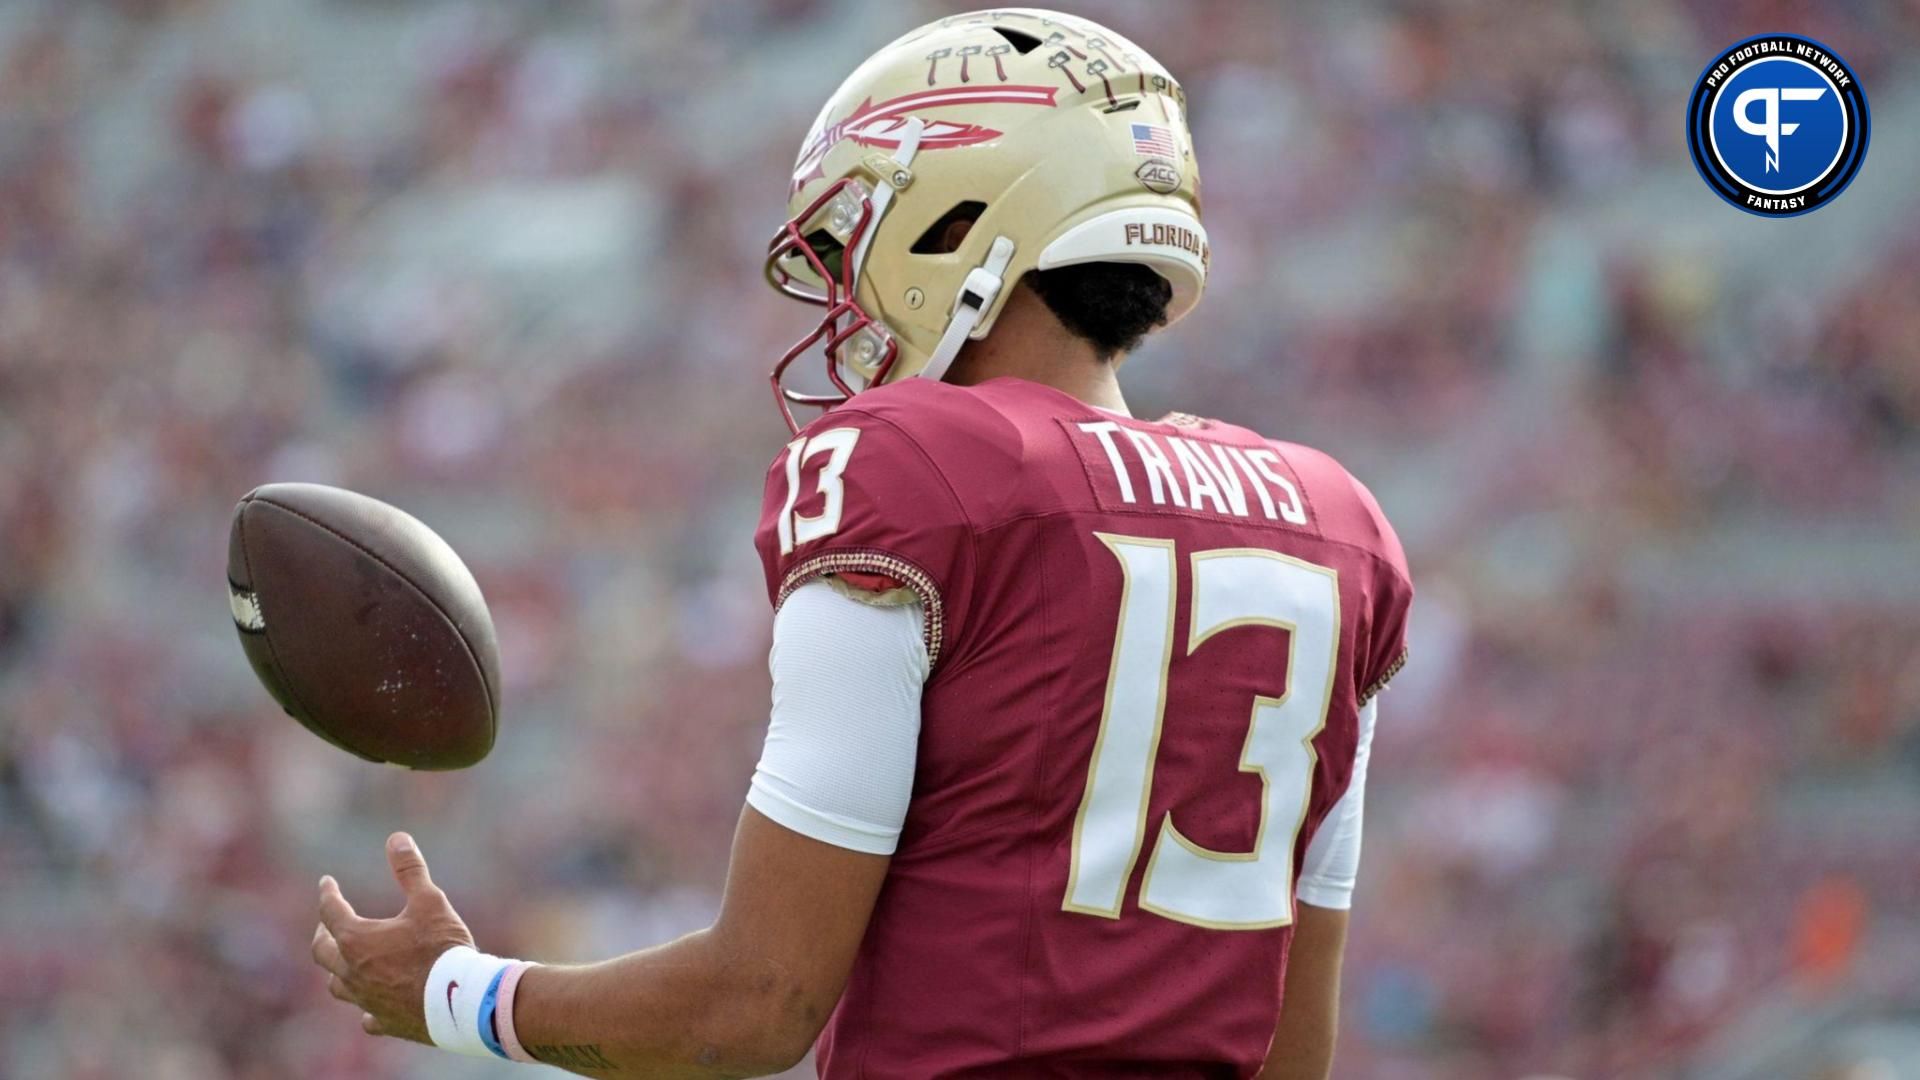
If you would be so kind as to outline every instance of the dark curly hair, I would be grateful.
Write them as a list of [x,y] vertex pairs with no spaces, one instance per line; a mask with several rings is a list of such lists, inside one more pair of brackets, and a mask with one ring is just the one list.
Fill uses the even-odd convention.
[[1150,331],[1166,323],[1172,292],[1171,284],[1148,266],[1129,263],[1095,262],[1029,272],[1023,280],[1072,333],[1092,344],[1103,360],[1133,350]]

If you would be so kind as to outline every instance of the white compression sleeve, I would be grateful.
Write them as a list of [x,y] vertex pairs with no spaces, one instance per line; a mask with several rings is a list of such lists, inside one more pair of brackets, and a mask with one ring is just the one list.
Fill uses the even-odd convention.
[[1319,826],[1306,851],[1296,893],[1297,899],[1321,908],[1349,910],[1356,881],[1361,851],[1365,784],[1378,707],[1377,697],[1365,705],[1359,712],[1359,732],[1352,775],[1348,787]]
[[770,663],[773,679],[773,702],[768,733],[747,799],[752,808],[783,826],[826,843],[860,852],[892,854],[905,819],[915,771],[922,685],[929,673],[920,603],[878,606],[847,597],[823,580],[795,589],[776,615]]

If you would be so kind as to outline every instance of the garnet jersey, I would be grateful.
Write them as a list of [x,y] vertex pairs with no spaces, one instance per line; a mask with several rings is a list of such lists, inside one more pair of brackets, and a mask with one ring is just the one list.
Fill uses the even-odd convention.
[[823,1076],[1252,1076],[1261,1066],[1278,1017],[1300,858],[1353,773],[1359,708],[1401,665],[1411,588],[1399,543],[1369,493],[1327,455],[1209,420],[1150,422],[1115,416],[1036,383],[1004,378],[967,388],[916,379],[869,390],[814,422],[773,462],[757,540],[775,605],[806,581],[838,574],[865,588],[904,586],[922,601],[929,663],[911,808],[848,987],[817,1048]]

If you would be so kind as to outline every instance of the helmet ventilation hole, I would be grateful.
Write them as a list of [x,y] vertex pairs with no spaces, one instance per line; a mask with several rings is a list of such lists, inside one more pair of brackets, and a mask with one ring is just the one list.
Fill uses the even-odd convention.
[[952,224],[959,221],[976,221],[985,211],[988,205],[982,201],[966,200],[958,203],[928,227],[909,249],[912,254],[945,254],[944,235]]
[[1042,44],[1041,39],[1033,35],[1016,30],[995,26],[994,31],[999,34],[1021,55],[1025,55]]

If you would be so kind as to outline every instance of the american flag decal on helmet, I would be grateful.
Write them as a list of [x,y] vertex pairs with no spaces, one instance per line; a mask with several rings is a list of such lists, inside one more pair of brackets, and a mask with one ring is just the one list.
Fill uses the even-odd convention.
[[1131,128],[1135,152],[1141,156],[1175,158],[1178,153],[1171,130],[1165,126],[1137,123],[1132,123]]

